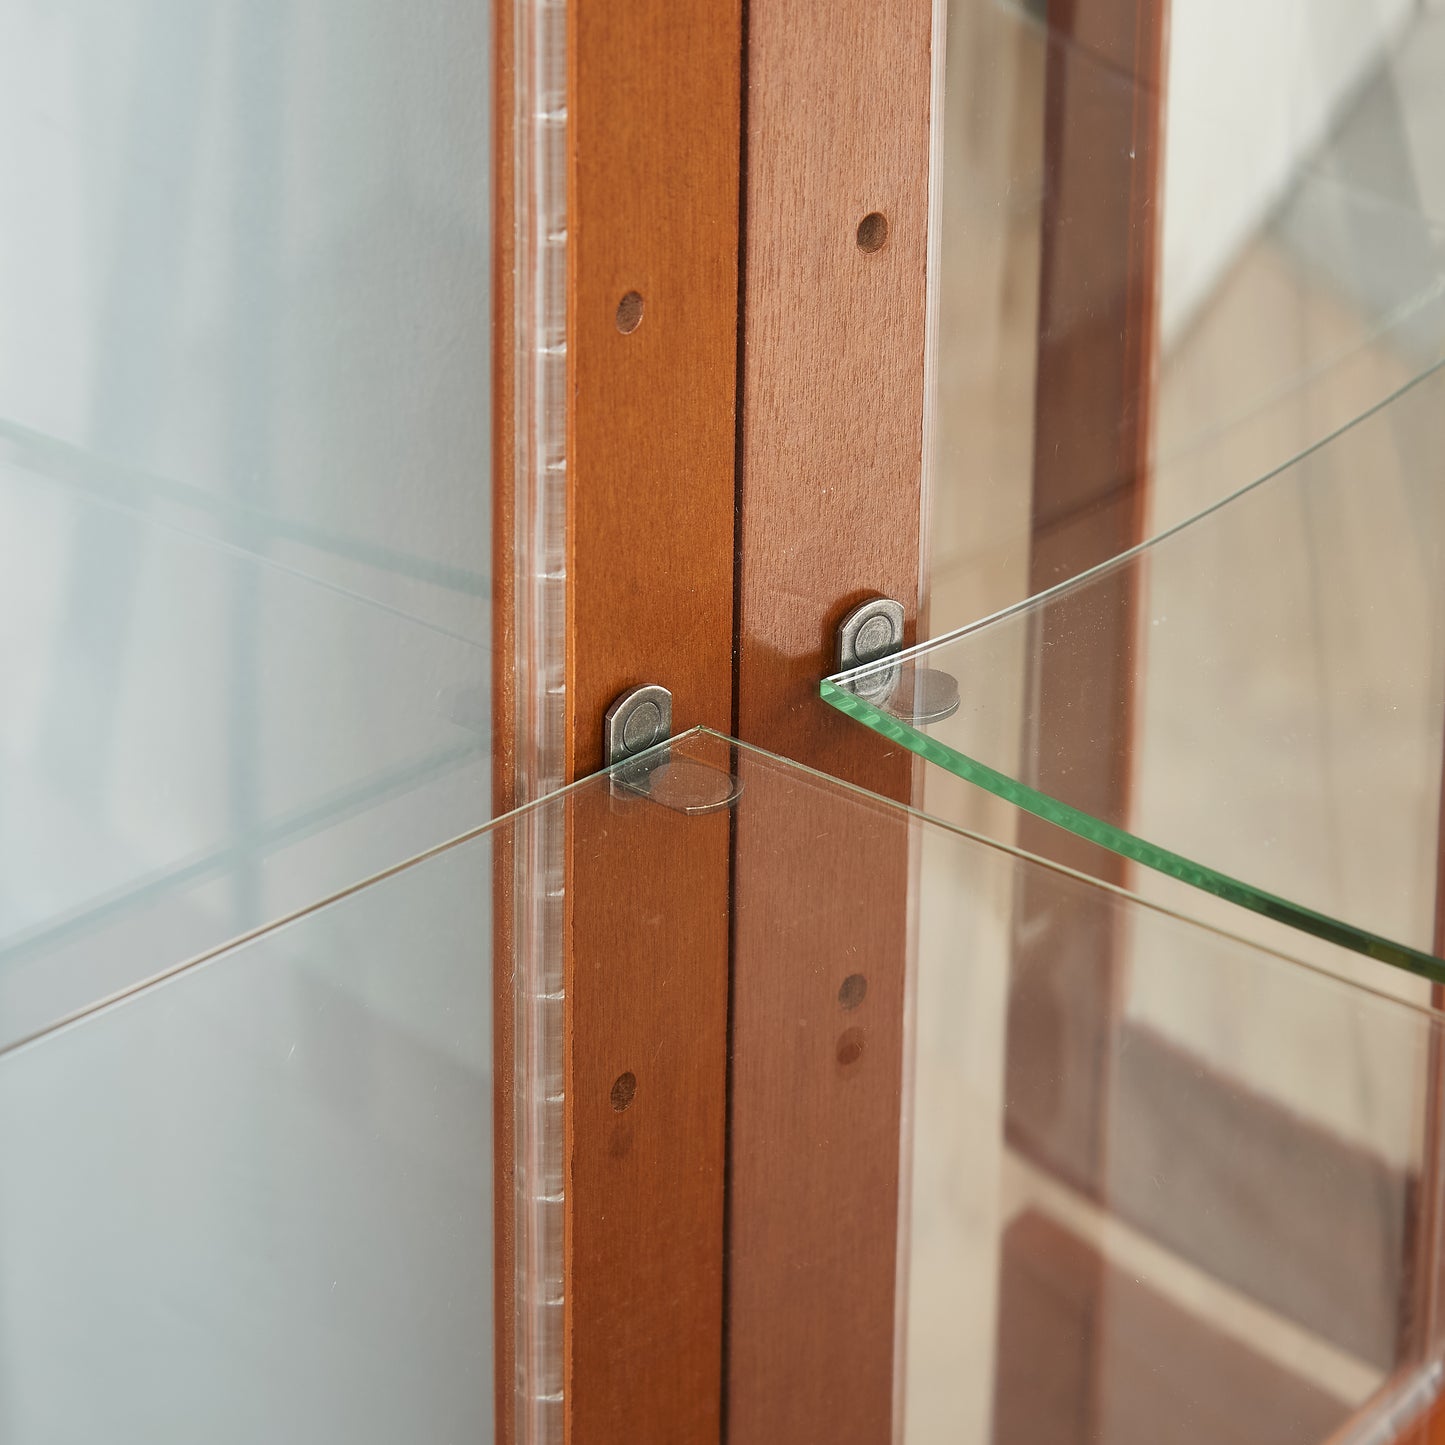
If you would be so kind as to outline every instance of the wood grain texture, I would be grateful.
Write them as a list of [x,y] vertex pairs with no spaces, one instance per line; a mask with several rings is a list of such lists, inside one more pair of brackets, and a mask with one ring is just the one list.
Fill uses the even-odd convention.
[[[908,822],[895,811],[820,786],[805,774],[777,769],[743,755],[739,767],[746,791],[737,818],[730,1144],[727,1439],[734,1445],[780,1441],[877,1442],[891,1438],[903,1022],[902,951],[909,839]],[[859,858],[886,870],[871,882],[858,874]]]
[[[601,766],[601,723],[606,707],[629,686],[652,681],[672,688],[675,732],[703,723],[726,734],[731,718],[741,21],[738,0],[682,6],[662,0],[580,0],[572,9],[571,147],[568,338],[571,411],[569,418],[569,776],[584,776]],[[633,291],[643,299],[641,321],[628,335],[618,331],[618,303]]]
[[[877,757],[879,747],[853,748],[856,727],[820,701],[817,682],[831,667],[836,624],[855,603],[877,593],[903,602],[911,637],[918,606],[927,228],[931,8],[926,0],[844,0],[822,7],[799,0],[754,0],[749,12],[740,505],[737,735],[845,777],[855,758]],[[884,215],[888,237],[880,250],[861,250],[856,232],[865,215]],[[884,775],[896,788],[901,769]]]
[[[1067,0],[1050,8],[1046,84],[1045,150],[1030,576],[1034,593],[1126,550],[1142,538],[1148,480],[1154,381],[1166,5],[1152,0]],[[1125,817],[1129,793],[1134,678],[1125,661],[1137,622],[1133,575],[1117,579],[1101,626],[1097,588],[1089,628],[1076,627],[1067,605],[1053,609],[1027,645],[1039,664],[1031,671],[1028,713],[1037,720],[1026,780],[1045,793],[1057,791],[1066,770],[1070,797],[1095,816]],[[1116,941],[1107,925],[1086,936],[1061,930],[1045,898],[1026,885],[1017,901],[1016,946],[1050,961],[1054,984],[1045,1014],[1011,1010],[1009,1025],[1010,1086],[1027,1078],[1026,1060],[1055,1013],[1069,1016],[1078,1047],[1092,1052],[1097,1062],[1058,1110],[1028,1109],[1025,1096],[1011,1119],[1011,1141],[1054,1170],[1089,1189],[1104,1167],[1103,1101],[1108,1091],[1106,1038],[1117,1003],[1120,974]],[[1124,860],[1027,814],[1019,822],[1022,848],[1117,883],[1126,881]]]
[[568,1310],[570,1315],[569,1438],[581,1445],[675,1445],[719,1440],[721,1402],[728,910],[728,814],[688,817],[646,800],[587,789],[572,807],[570,1030],[568,1081],[570,1133]]
[[[726,732],[731,718],[741,25],[739,0],[684,6],[661,0],[579,0],[569,7],[567,776],[582,777],[602,765],[602,714],[625,688],[650,681],[671,688],[676,732],[701,722]],[[596,818],[570,829],[568,842],[567,1259],[567,1437],[578,1444],[716,1441],[719,1427],[726,1036],[727,1032],[727,822],[688,820],[674,840],[664,811],[644,803],[599,831]],[[637,1101],[615,1116],[608,1094],[625,1069],[638,1076]],[[619,302],[634,291],[642,299],[640,323],[619,329]]]
[[[903,602],[910,639],[918,614],[932,15],[928,0],[752,0],[748,12],[739,511],[736,735],[899,800],[910,797],[912,761],[824,705],[817,684],[832,669],[835,628],[851,606],[877,593]],[[908,828],[896,815],[860,830],[856,802],[828,792],[774,787],[739,814],[735,839],[726,1437],[735,1445],[778,1441],[879,1442],[892,1431],[902,1043],[908,911]],[[856,1024],[843,1017],[837,990],[856,971],[868,980]],[[887,222],[882,246],[859,246],[859,223],[878,214]],[[826,881],[805,919],[799,869]],[[850,1062],[849,1027],[864,1051]]]

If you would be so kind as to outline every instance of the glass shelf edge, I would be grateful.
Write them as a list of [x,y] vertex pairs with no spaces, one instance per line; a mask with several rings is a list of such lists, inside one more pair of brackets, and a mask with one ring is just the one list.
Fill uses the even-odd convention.
[[821,696],[830,705],[890,741],[1042,819],[1128,859],[1307,934],[1439,984],[1445,984],[1445,960],[1341,922],[1202,865],[1092,817],[1059,800],[1040,793],[971,758],[946,747],[876,707],[831,677],[820,681]]
[[1198,512],[1086,570],[976,620],[920,641],[887,657],[829,674],[825,681],[830,684],[846,684],[882,674],[901,663],[922,661],[935,651],[1017,615],[1039,609],[1040,605],[1085,589],[1153,553],[1160,543],[1186,532],[1251,493],[1261,489],[1375,417],[1387,411],[1402,398],[1437,376],[1445,375],[1445,358],[1419,371],[1387,395],[1318,440]]

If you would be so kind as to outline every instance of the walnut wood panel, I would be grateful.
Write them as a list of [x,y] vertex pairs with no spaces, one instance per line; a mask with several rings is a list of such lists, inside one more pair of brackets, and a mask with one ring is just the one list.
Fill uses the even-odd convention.
[[[673,690],[675,731],[703,722],[726,732],[731,716],[741,21],[739,1],[683,6],[664,0],[580,0],[569,6],[567,775],[587,775],[602,764],[602,713],[626,687],[653,681]],[[577,826],[568,835],[567,1264],[567,1434],[577,1444],[715,1441],[719,1432],[726,1044],[728,835],[725,820],[680,820],[673,840],[669,820],[631,810],[605,832]],[[628,1070],[637,1076],[637,1099],[619,1116],[609,1100],[614,1080]]]
[[[932,15],[929,0],[752,0],[748,10],[739,500],[736,735],[894,798],[909,797],[912,762],[822,704],[817,684],[832,668],[835,629],[848,608],[876,593],[904,604],[910,638],[918,615]],[[777,788],[741,814],[735,838],[726,1421],[732,1445],[777,1441],[878,1442],[892,1433],[900,1100],[909,864],[907,826],[894,817],[862,832],[853,806],[829,796],[785,805]],[[817,869],[834,904],[786,927]],[[838,989],[853,972],[868,980],[855,1024],[844,1017]]]
[[[1035,592],[1122,552],[1141,539],[1148,479],[1159,234],[1158,204],[1167,5],[1150,0],[1069,0],[1050,7],[1046,85],[1045,148],[1030,581]],[[1133,578],[1119,579],[1105,622],[1072,632],[1068,609],[1053,609],[1046,634],[1030,636],[1032,712],[1039,720],[1039,736],[1027,745],[1038,762],[1030,783],[1048,793],[1059,769],[1069,769],[1069,791],[1086,811],[1122,817],[1128,800],[1132,712],[1131,675],[1122,662],[1135,627]],[[1010,1125],[1012,1142],[1087,1188],[1103,1169],[1106,1040],[1120,985],[1116,943],[1108,924],[1085,936],[1061,933],[1045,899],[1025,886],[1018,899],[1017,946],[1050,961],[1054,981],[1045,1013],[1012,1011],[1009,1022],[1010,1087],[1027,1077],[1023,1064],[1056,1014],[1069,1016],[1073,1038],[1098,1061],[1068,1098],[1046,1104],[1022,1091]],[[1020,821],[1020,846],[1113,882],[1125,881],[1123,860],[1028,815]]]

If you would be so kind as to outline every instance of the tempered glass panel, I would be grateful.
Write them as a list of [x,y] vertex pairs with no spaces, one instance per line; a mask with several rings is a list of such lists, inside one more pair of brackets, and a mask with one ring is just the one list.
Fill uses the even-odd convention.
[[[1422,1093],[1438,1019],[758,752],[701,732],[664,747],[630,787],[599,776],[0,1056],[0,1361],[0,1434],[14,1443],[491,1438],[491,894],[494,860],[537,827],[567,827],[575,853],[629,873],[640,854],[718,820],[691,816],[690,768],[737,776],[733,847],[696,853],[730,875],[734,933],[727,1242],[730,1419],[840,1395],[904,1422],[907,1442],[1089,1438],[1125,1442],[1165,1420],[1189,1420],[1199,1439],[1322,1441],[1356,1413],[1382,1415],[1404,1380],[1426,1404],[1438,1386],[1421,1235],[1433,1235]],[[666,896],[629,915],[626,890],[594,889],[574,901],[615,921],[584,962],[611,971],[662,945],[680,959],[713,948],[728,894],[679,867]],[[593,1062],[634,1076],[626,1107],[589,1101],[571,1149],[609,1158],[723,1098],[676,1111],[648,1072],[670,1048]],[[561,1145],[562,1015],[550,1000],[518,998],[542,1050],[537,1073],[516,1078],[541,1142]],[[538,1354],[559,1367],[562,1330],[525,1276],[518,1293]],[[866,1260],[882,1260],[880,1311],[867,1316]],[[887,859],[860,893],[855,863]],[[792,1348],[818,1348],[828,1366],[810,1371]],[[789,1303],[774,1310],[751,1268]]]
[[4,1058],[0,1071],[0,1436],[9,1442],[176,1442],[488,1440],[493,1438],[492,979],[489,942],[492,838],[486,835],[432,857]]
[[0,600],[5,690],[0,749],[0,1044],[184,957],[211,949],[484,820],[488,814],[492,318],[491,5],[444,7],[419,15],[397,0],[260,0],[237,7],[180,0],[78,0],[61,7],[7,6],[0,27],[0,183],[8,217],[0,238]]
[[[1445,493],[1437,483],[1445,424],[1445,373],[1436,370],[1287,468],[1142,548],[989,620],[922,646],[904,659],[840,675],[822,684],[830,703],[943,767],[1128,858],[1346,946],[1437,977],[1445,971],[1433,962],[1442,752],[1445,747]],[[917,686],[931,668],[956,677],[963,701],[955,715],[932,723],[915,722]],[[1070,655],[1097,657],[1101,639],[1120,639],[1106,667],[1068,669]]]
[[7,544],[0,580],[0,647],[5,659],[5,706],[0,712],[0,1043],[9,1042],[156,970],[227,942],[477,824],[489,812],[488,652],[476,643],[268,558],[18,464],[0,457],[0,532]]
[[[708,733],[672,743],[646,797],[602,775],[0,1057],[0,1436],[17,1443],[490,1438],[492,918],[495,862],[530,855],[529,829],[567,828],[574,857],[615,859],[623,880],[649,850],[718,818],[678,812],[697,800],[686,769],[731,772],[743,786],[715,865],[732,879],[733,974],[729,1040],[692,1040],[692,1048],[731,1047],[729,1098],[689,1100],[689,1110],[728,1109],[729,1418],[839,1395],[929,1441],[1161,1438],[1149,1426],[1186,1419],[1204,1432],[1184,1438],[1317,1441],[1361,1410],[1379,1417],[1404,1381],[1425,1401],[1439,1388],[1425,1262],[1434,1258],[1434,1161],[1423,1113],[1435,1017]],[[728,924],[728,888],[698,890],[696,870],[668,873],[677,896],[611,887],[574,898],[612,921],[577,965],[597,971],[639,966],[638,958],[684,958]],[[539,1069],[517,1076],[553,1178],[517,1180],[519,1192],[560,1190],[562,1017],[558,998],[519,1004],[518,1044],[540,1047]],[[676,1114],[649,1069],[670,1047],[592,1061],[635,1078],[624,1110],[604,1099],[577,1108],[589,1127],[572,1140],[593,1159],[619,1157]],[[560,1366],[559,1282],[522,1277],[533,1348]],[[885,1260],[881,1312],[870,1315],[863,1260]],[[668,1180],[657,1179],[651,1207],[666,1213]],[[1116,967],[1118,987],[1095,988],[1101,966]],[[810,1358],[777,1356],[782,1333]]]
[[[1089,529],[1112,505],[1132,510],[1134,430],[1143,418],[1150,472],[1148,536],[1167,529],[1301,453],[1441,359],[1445,322],[1445,127],[1438,123],[1445,15],[1398,0],[1273,5],[1266,14],[1236,0],[1174,0],[1160,96],[1133,69],[1133,33],[1101,34],[1099,14],[1031,4],[949,3],[934,259],[937,335],[929,462],[931,619],[937,634],[964,625],[1103,560]],[[1057,458],[1062,495],[1093,500],[1078,516],[1059,503],[1048,575],[1030,574],[1033,481],[1046,460]],[[1128,334],[1149,380],[1138,394],[1112,395],[1114,371],[1129,367],[1112,339]],[[1158,102],[1164,108],[1158,153],[1132,145],[1129,128]],[[1049,141],[1049,93],[1065,129]],[[1141,236],[1157,222],[1154,252]]]
[[[730,1130],[729,1419],[737,1429],[774,1416],[778,1438],[807,1438],[809,1415],[845,1399],[858,1436],[923,1442],[1324,1440],[1358,1411],[1377,1421],[1406,1381],[1429,1400],[1439,1385],[1425,1277],[1434,1247],[1415,1189],[1434,1190],[1426,1108],[1438,1016],[1372,994],[1072,875],[740,748],[734,830]],[[879,1360],[878,1314],[893,1299],[897,1362]]]

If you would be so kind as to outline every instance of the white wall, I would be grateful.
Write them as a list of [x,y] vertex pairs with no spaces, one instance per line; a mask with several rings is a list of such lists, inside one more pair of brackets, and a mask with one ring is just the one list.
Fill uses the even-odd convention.
[[1299,168],[1326,134],[1416,8],[1411,0],[1172,0],[1168,59],[1161,321],[1166,347],[1179,334],[1286,191]]

